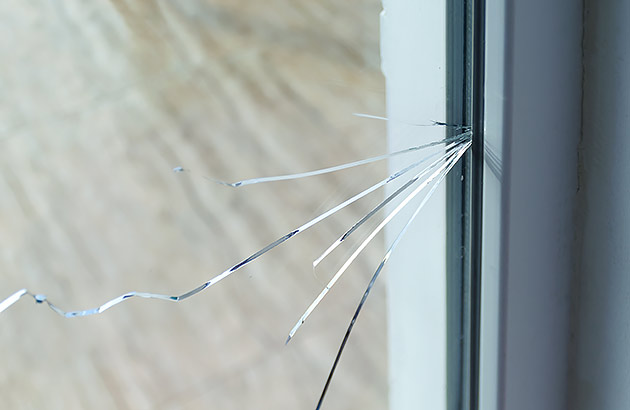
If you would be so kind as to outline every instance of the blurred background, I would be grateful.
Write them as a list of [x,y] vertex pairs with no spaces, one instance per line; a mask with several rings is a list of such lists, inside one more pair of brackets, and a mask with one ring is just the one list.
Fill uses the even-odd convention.
[[[25,286],[67,310],[92,308],[129,290],[179,294],[195,287],[274,240],[387,175],[385,162],[319,177],[232,189],[215,183],[203,177],[232,181],[253,177],[300,172],[381,154],[386,151],[385,124],[352,113],[384,114],[384,85],[378,53],[380,0],[308,0],[68,1],[57,2],[4,0],[0,7],[0,300]],[[3,408],[89,409],[313,409],[350,318],[383,254],[383,239],[377,239],[331,292],[287,347],[286,335],[351,249],[339,249],[315,272],[311,262],[348,227],[383,198],[380,191],[300,235],[210,289],[179,304],[134,298],[100,315],[67,320],[25,298],[0,315],[0,396]],[[324,406],[328,409],[384,409],[388,404],[384,281],[376,286],[354,330]],[[173,173],[179,165],[188,172]]]

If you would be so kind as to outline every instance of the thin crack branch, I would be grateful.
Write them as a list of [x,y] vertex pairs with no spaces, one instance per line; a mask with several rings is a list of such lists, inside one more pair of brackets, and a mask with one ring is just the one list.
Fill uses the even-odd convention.
[[[365,248],[373,239],[394,217],[432,181],[439,176],[444,169],[450,169],[454,165],[453,158],[459,159],[471,144],[470,141],[464,144],[446,163],[442,165],[425,180],[410,194],[391,212],[387,216],[369,235],[346,261],[307,309],[289,333],[286,343],[288,343],[335,284],[352,263]],[[426,203],[427,197],[422,201],[422,207]]]
[[[68,311],[63,310],[48,300],[46,295],[33,293],[26,289],[22,289],[14,293],[0,303],[0,313],[4,311],[25,296],[30,296],[39,304],[45,303],[54,311],[64,317],[68,318],[88,316],[102,313],[112,307],[129,299],[136,297],[148,299],[155,299],[173,302],[179,302],[195,295],[216,284],[244,266],[250,263],[289,239],[306,230],[351,204],[393,181],[410,171],[414,167],[408,166],[373,185],[293,230],[271,243],[219,274],[195,288],[178,296],[154,293],[134,291],[128,292],[110,300],[99,306],[91,309]],[[438,145],[447,141],[461,141],[467,138],[468,134],[463,135],[430,144]],[[412,151],[418,147],[411,147]],[[429,143],[422,146],[430,146]],[[180,172],[180,168],[175,171]]]

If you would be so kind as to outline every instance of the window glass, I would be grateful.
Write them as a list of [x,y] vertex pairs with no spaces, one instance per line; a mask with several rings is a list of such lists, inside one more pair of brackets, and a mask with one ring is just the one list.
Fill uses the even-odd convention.
[[[98,2],[4,2],[0,7],[0,105],[0,274],[2,298],[21,288],[45,295],[62,310],[90,309],[130,290],[178,295],[193,289],[264,246],[388,175],[385,162],[306,179],[231,188],[213,182],[308,171],[385,153],[385,122],[352,114],[385,115],[385,85],[379,61],[379,1],[194,0],[183,2],[162,1]],[[283,345],[288,331],[353,248],[340,248],[314,271],[311,262],[348,227],[384,198],[380,191],[289,241],[220,283],[180,303],[133,298],[97,316],[65,319],[27,297],[1,314],[0,345],[4,353],[0,395],[6,408],[285,408],[309,408],[316,402],[346,327],[371,276],[382,257],[383,239],[379,236],[321,304],[289,344]],[[326,408],[384,409],[387,405],[387,365],[384,285],[375,287],[355,329],[330,390]]]

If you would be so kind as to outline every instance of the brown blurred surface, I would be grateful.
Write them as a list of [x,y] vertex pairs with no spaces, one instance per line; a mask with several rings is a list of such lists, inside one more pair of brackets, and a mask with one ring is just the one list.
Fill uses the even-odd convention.
[[[63,309],[89,309],[128,290],[179,294],[196,286],[295,227],[386,175],[385,164],[304,180],[230,189],[213,183],[202,176],[231,180],[304,171],[379,154],[385,151],[384,123],[352,116],[353,112],[383,114],[384,86],[379,66],[378,37],[379,1],[235,0],[59,2],[6,0],[0,6],[0,299],[23,287],[44,294]],[[313,409],[348,322],[382,254],[381,239],[374,242],[286,347],[285,336],[348,251],[341,249],[314,275],[310,263],[323,249],[383,196],[379,193],[296,238],[212,288],[178,305],[154,300],[130,300],[98,316],[67,320],[25,298],[0,316],[0,407],[10,409],[150,409]],[[384,409],[387,402],[386,348],[384,287],[379,283],[360,317],[329,393],[325,409]],[[191,172],[173,174],[174,166],[182,166]]]

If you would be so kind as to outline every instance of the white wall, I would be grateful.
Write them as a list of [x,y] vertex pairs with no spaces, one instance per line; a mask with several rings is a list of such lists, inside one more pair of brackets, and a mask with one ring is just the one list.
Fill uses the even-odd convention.
[[578,229],[580,264],[576,281],[575,318],[574,323],[576,337],[570,396],[572,400],[571,408],[582,410],[630,409],[630,119],[630,0],[586,0],[585,19],[583,134],[581,147],[580,194],[579,222]]

